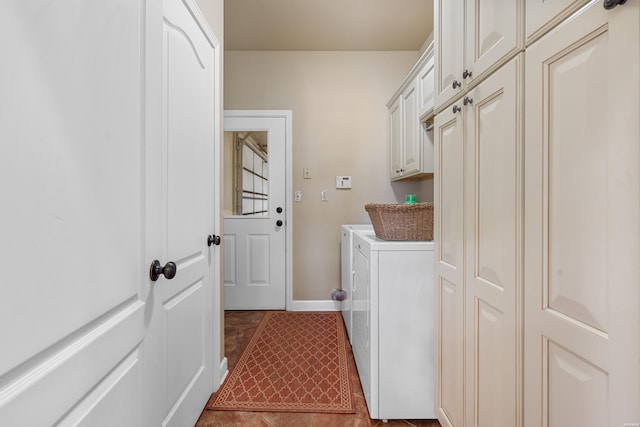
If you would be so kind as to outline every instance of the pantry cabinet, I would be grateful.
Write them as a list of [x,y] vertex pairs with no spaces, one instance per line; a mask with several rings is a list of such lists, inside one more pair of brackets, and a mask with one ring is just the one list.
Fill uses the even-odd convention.
[[437,162],[435,183],[437,206],[435,213],[436,250],[437,358],[440,364],[436,384],[436,410],[443,426],[469,425],[503,427],[517,426],[522,396],[518,375],[521,371],[521,313],[522,175],[522,91],[523,57],[521,53],[435,118],[435,143]]
[[426,117],[432,112],[433,104],[433,51],[431,46],[425,52],[411,71],[398,91],[387,105],[389,111],[390,171],[390,180],[418,180],[431,178],[433,173],[433,146],[431,134],[425,130],[424,126],[421,122],[421,117]]
[[630,1],[611,10],[604,10],[601,1],[596,1],[556,27],[526,50],[526,138],[524,283],[525,343],[525,426],[630,426],[640,424],[640,333],[640,309],[640,165],[640,6],[638,1]]
[[435,111],[440,111],[513,57],[523,49],[524,0],[507,1],[489,0],[480,2],[468,0],[436,0],[434,4],[435,74]]
[[[452,45],[461,22],[446,18],[460,7],[467,11],[466,27],[480,16],[469,2],[436,1],[436,69],[434,213],[436,296],[436,413],[442,427],[547,426],[622,426],[640,423],[640,339],[636,325],[640,325],[640,239],[640,67],[640,2],[634,0],[606,11],[601,0],[544,2],[526,1],[527,27],[520,28],[527,49],[493,57],[495,62],[463,81],[457,92],[444,93],[442,80],[460,50]],[[469,62],[469,41],[467,37],[465,70]],[[522,12],[523,2],[516,2],[516,10]]]

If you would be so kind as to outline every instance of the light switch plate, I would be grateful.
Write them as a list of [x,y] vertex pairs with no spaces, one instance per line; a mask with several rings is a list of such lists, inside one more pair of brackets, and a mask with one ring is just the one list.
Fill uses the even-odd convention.
[[352,187],[352,183],[351,176],[336,176],[336,189],[351,189]]

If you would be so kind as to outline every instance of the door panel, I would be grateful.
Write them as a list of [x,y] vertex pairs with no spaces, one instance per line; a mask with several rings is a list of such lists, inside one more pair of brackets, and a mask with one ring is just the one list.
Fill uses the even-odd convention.
[[436,371],[437,381],[436,407],[438,412],[438,418],[443,425],[450,426],[458,426],[462,416],[462,408],[460,404],[462,400],[462,386],[463,374],[461,368],[462,364],[459,337],[462,326],[459,320],[462,295],[462,289],[451,282],[439,277],[438,296],[438,329],[437,342],[438,356],[437,354],[438,366]]
[[404,123],[403,125],[404,133],[402,148],[402,165],[403,170],[402,175],[407,175],[419,171],[422,165],[420,160],[422,156],[422,152],[420,144],[419,135],[422,126],[417,122],[418,114],[418,96],[417,79],[402,94],[403,107],[402,107]]
[[[225,115],[225,174],[228,178],[225,191],[233,193],[242,187],[242,192],[233,197],[226,193],[224,253],[225,262],[224,283],[225,309],[284,309],[286,305],[286,259],[287,225],[286,186],[286,153],[287,135],[290,118],[289,112],[259,112],[227,111]],[[238,205],[245,203],[252,205],[246,211]],[[238,171],[233,165],[242,164],[242,170]],[[241,173],[242,178],[233,178]],[[277,221],[282,221],[281,225],[277,226]],[[248,179],[251,185],[245,185]]]
[[554,342],[545,339],[543,346],[547,363],[545,367],[544,377],[547,382],[548,413],[549,425],[554,426],[566,425],[567,419],[579,426],[602,426],[609,425],[607,421],[607,405],[608,373],[595,365]]
[[[139,294],[144,222],[139,205],[144,163],[139,154],[143,148],[142,129],[142,3],[134,1],[93,2],[68,4],[41,0],[2,3],[0,7],[0,38],[13,41],[3,46],[3,64],[0,71],[0,81],[3,153],[0,157],[0,189],[3,199],[0,254],[4,268],[0,290],[0,425],[48,425],[93,419],[93,411],[104,411],[104,424],[139,425],[138,413],[125,410],[116,415],[119,396],[108,390],[125,390],[134,403],[140,394],[139,346],[144,336],[143,312],[146,307]],[[130,369],[123,368],[126,359]]]
[[216,96],[214,84],[217,74],[218,61],[217,42],[194,17],[199,17],[199,12],[192,3],[178,0],[164,0],[160,31],[163,36],[159,90],[161,94],[157,125],[162,129],[158,136],[162,143],[159,150],[147,153],[148,158],[160,172],[148,180],[155,184],[147,194],[150,248],[149,261],[156,258],[163,265],[170,261],[177,265],[176,276],[170,280],[161,275],[156,282],[149,281],[152,312],[147,313],[149,325],[145,348],[146,380],[150,396],[146,399],[143,414],[146,425],[182,426],[194,424],[214,388],[213,331],[215,301],[213,290],[216,246],[207,246],[207,235],[216,233],[213,204],[216,188],[214,147],[219,138],[216,133],[214,101]]
[[520,272],[522,213],[522,108],[522,54],[501,68],[467,95],[472,102],[465,107],[465,235],[472,236],[465,248],[465,312],[470,314],[465,319],[465,361],[466,425],[493,427],[519,426],[517,410],[520,398],[518,375],[522,368],[518,360],[522,336],[520,330],[521,283]]
[[[514,416],[515,408],[509,405],[508,400],[499,400],[513,394],[514,389],[505,389],[513,379],[510,372],[505,372],[505,366],[510,367],[514,362],[507,358],[511,352],[506,348],[512,343],[504,340],[505,333],[511,319],[507,319],[502,311],[480,299],[476,299],[474,310],[474,322],[477,326],[474,350],[478,368],[474,374],[475,380],[474,394],[477,398],[477,412],[474,416],[476,426],[507,426],[516,425]],[[508,381],[504,381],[505,376],[508,377]]]
[[390,147],[390,176],[392,179],[402,176],[401,170],[403,166],[402,159],[402,149],[404,137],[402,120],[403,116],[402,107],[402,95],[399,95],[389,109]]
[[589,0],[557,0],[553,1],[539,0],[526,0],[526,41],[528,46],[556,25],[561,22],[580,8],[589,2]]
[[637,329],[628,325],[639,325],[640,271],[636,261],[640,256],[640,209],[639,205],[640,159],[638,122],[640,89],[637,79],[620,82],[620,70],[635,76],[640,69],[639,5],[634,1],[606,12],[599,1],[537,41],[527,52],[527,99],[526,192],[525,323],[525,363],[526,423],[532,426],[556,426],[574,424],[589,426],[634,424],[640,422],[640,367],[637,362],[640,346]]
[[[436,0],[434,4],[434,36],[436,49],[435,54],[435,110],[439,109],[461,93],[462,89],[462,75],[464,66],[465,0]],[[460,86],[453,87],[454,81],[459,82]]]
[[455,113],[449,108],[436,115],[434,122],[434,154],[435,158],[434,191],[434,200],[439,200],[434,209],[434,230],[436,245],[436,332],[436,346],[438,353],[436,368],[436,403],[435,407],[437,416],[444,427],[459,426],[463,421],[463,365],[462,348],[464,324],[462,318],[464,306],[463,259],[463,191],[464,163],[463,116],[461,112]]
[[482,78],[500,66],[517,52],[523,49],[523,43],[522,30],[523,26],[522,11],[525,1],[520,0],[512,1],[492,0],[466,1],[466,33],[465,66],[472,74],[467,84]]

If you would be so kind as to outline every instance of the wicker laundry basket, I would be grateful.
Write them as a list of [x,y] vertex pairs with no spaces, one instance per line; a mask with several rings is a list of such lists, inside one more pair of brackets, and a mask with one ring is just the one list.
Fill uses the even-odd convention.
[[385,240],[433,240],[433,203],[427,202],[428,203],[404,204],[366,204],[365,209],[370,217],[376,236]]

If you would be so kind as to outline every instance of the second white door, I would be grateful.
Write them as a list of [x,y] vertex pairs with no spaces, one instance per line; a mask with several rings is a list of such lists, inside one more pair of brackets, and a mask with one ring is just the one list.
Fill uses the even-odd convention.
[[223,246],[224,250],[224,287],[225,309],[286,309],[286,247],[287,243],[286,198],[286,149],[291,117],[290,112],[244,111],[227,111],[224,118],[225,138],[225,209]]

